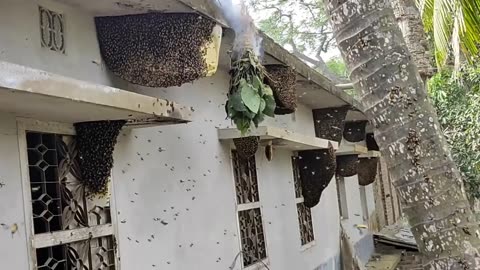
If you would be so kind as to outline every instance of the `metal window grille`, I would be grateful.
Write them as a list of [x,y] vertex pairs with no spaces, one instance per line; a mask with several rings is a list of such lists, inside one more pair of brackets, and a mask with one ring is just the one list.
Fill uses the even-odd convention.
[[299,225],[300,234],[301,242],[302,246],[312,242],[315,240],[314,235],[313,225],[312,218],[311,209],[304,205],[304,199],[302,193],[302,188],[301,181],[298,164],[298,157],[294,156],[292,158],[292,164],[294,183],[297,210]]
[[89,196],[81,182],[81,169],[78,162],[75,140],[75,136],[50,133],[25,131],[28,172],[31,204],[32,222],[32,245],[35,251],[33,269],[43,270],[58,269],[77,269],[86,270],[107,269],[114,270],[116,262],[115,240],[110,210],[110,199],[108,195],[102,196]]
[[243,267],[247,267],[267,258],[265,238],[260,206],[259,197],[255,157],[245,159],[239,156],[234,149],[232,152],[232,159],[236,191],[238,215],[240,231],[243,263]]
[[39,6],[40,24],[40,28],[41,46],[49,49],[56,52],[65,53],[65,26],[64,15],[50,10],[43,7]]

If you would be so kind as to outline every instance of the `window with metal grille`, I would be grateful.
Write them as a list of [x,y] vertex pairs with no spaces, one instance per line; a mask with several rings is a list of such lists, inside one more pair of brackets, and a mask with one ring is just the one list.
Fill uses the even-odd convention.
[[21,123],[19,127],[19,135],[25,152],[22,157],[22,166],[26,172],[24,181],[26,188],[25,193],[27,211],[31,213],[31,218],[28,222],[31,229],[29,233],[30,242],[34,251],[31,269],[37,270],[64,269],[77,269],[81,270],[114,269],[117,262],[116,249],[109,194],[101,196],[95,196],[88,193],[81,181],[82,174],[78,159],[73,129],[71,134],[66,135],[57,133],[52,130],[43,133],[42,127],[35,124],[30,125]]
[[40,29],[41,46],[49,49],[56,52],[65,53],[65,28],[64,15],[45,8],[39,5]]
[[300,174],[298,166],[298,160],[297,162],[298,157],[294,156],[292,158],[292,164],[294,183],[295,193],[295,197],[297,209],[299,225],[300,234],[301,242],[302,246],[313,242],[315,238],[314,237],[313,223],[312,220],[311,209],[304,205],[304,199],[302,193],[302,188]]
[[263,261],[267,256],[264,231],[260,206],[256,169],[255,156],[247,159],[240,156],[234,149],[232,155],[237,202],[237,207],[240,231],[242,250],[243,266],[247,267]]

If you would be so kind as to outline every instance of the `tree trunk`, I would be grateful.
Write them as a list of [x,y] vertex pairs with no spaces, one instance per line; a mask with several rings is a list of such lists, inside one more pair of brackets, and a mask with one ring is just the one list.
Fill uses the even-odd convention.
[[397,24],[389,0],[325,0],[337,42],[343,57],[351,73],[350,78],[365,110],[365,114],[374,127],[377,141],[401,200],[404,212],[407,216],[420,250],[425,256],[428,263],[425,269],[480,269],[480,264],[477,249],[480,245],[480,231],[469,205],[460,175],[453,161],[441,131],[434,109],[428,100],[424,86]]
[[432,56],[429,50],[429,44],[424,29],[420,13],[413,0],[393,0],[391,1],[393,8],[395,17],[402,32],[406,44],[422,78],[422,79],[426,80],[434,75],[434,69],[432,65]]

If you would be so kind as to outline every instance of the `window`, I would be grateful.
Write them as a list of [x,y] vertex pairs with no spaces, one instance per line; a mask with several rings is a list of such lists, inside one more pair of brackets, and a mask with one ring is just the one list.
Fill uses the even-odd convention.
[[47,9],[43,7],[39,6],[40,28],[41,46],[49,49],[56,52],[65,53],[65,38],[64,33],[65,29],[64,22],[64,15]]
[[109,195],[97,196],[89,195],[81,183],[81,171],[76,154],[73,128],[62,128],[62,131],[52,128],[52,124],[42,124],[26,120],[19,123],[19,134],[23,175],[26,212],[31,214],[31,219],[27,221],[27,225],[30,230],[28,234],[33,254],[30,254],[33,262],[31,268],[35,270],[66,269],[92,270],[103,269],[115,270],[116,260],[116,248]]
[[292,164],[294,179],[294,185],[298,217],[301,241],[302,246],[310,243],[314,241],[314,234],[312,218],[311,209],[304,205],[304,199],[302,193],[302,187],[301,183],[300,174],[297,161],[297,157],[293,156],[292,159]]
[[240,157],[234,149],[232,155],[236,193],[241,242],[243,265],[245,267],[258,263],[267,258],[264,230],[259,200],[258,184],[257,179],[255,156],[247,159]]

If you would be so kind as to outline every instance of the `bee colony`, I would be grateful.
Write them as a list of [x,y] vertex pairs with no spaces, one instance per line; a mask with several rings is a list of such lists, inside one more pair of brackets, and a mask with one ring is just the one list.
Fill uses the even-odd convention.
[[303,151],[299,152],[298,165],[302,187],[302,194],[304,198],[304,206],[311,208],[315,206],[319,203],[322,192],[329,184],[335,173],[336,166],[335,155],[335,151],[332,145],[330,144],[328,149]]
[[359,160],[358,171],[358,177],[359,185],[364,186],[366,186],[374,182],[377,174],[378,158],[362,158]]
[[370,133],[366,134],[366,142],[368,150],[377,151],[379,151],[379,147],[374,137],[374,135],[373,133]]
[[368,122],[369,121],[353,121],[345,123],[345,126],[343,136],[347,141],[352,142],[359,142],[365,140],[366,136],[366,126]]
[[143,14],[119,16],[99,17],[95,18],[98,38],[102,56],[107,66],[114,74],[131,83],[149,87],[165,87],[180,86],[185,83],[192,82],[200,78],[213,75],[217,69],[222,32],[222,28],[211,20],[194,13],[148,13]]
[[337,175],[344,177],[349,177],[353,176],[357,174],[358,164],[359,162],[358,155],[354,154],[356,155],[349,155],[337,156],[337,172],[336,170]]
[[314,122],[315,128],[316,136],[322,138],[338,142],[342,140],[345,121],[349,107],[345,106],[346,107],[331,108],[321,109],[317,109],[313,111],[314,115],[315,123]]
[[97,195],[105,194],[108,190],[108,183],[113,165],[113,152],[121,129],[127,121],[119,120],[117,121],[103,121],[76,123],[74,126],[77,134],[76,139],[81,172],[81,179],[87,191],[91,195]]
[[234,144],[238,154],[242,157],[247,159],[255,155],[255,154],[259,147],[260,137],[256,136],[250,136],[246,137],[242,137],[233,139]]
[[296,75],[293,69],[287,66],[281,65],[265,65],[266,70],[265,83],[270,86],[273,91],[274,96],[276,103],[275,114],[280,115],[290,114],[295,112],[297,105],[297,98],[295,89],[296,83]]

